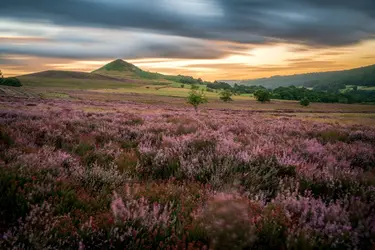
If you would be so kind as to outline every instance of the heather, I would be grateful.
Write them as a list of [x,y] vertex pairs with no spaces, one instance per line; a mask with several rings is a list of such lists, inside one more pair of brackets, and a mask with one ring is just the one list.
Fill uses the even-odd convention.
[[371,249],[375,246],[375,128],[362,125],[345,125],[301,120],[291,116],[270,117],[262,113],[213,109],[196,112],[190,108],[120,102],[49,100],[35,100],[2,98],[0,103],[12,108],[0,109],[0,245],[2,249],[241,249]]

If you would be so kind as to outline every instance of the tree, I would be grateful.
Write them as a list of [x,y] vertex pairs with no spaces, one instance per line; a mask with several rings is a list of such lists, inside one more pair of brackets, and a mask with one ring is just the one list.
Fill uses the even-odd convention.
[[227,90],[222,90],[224,91],[220,92],[220,100],[222,100],[224,102],[229,102],[234,100],[231,98],[233,94],[232,93],[231,91]]
[[188,99],[188,103],[192,105],[197,113],[198,111],[198,106],[200,105],[208,102],[207,98],[204,94],[203,90],[199,91],[195,90],[192,90],[189,94]]
[[0,84],[4,81],[4,77],[1,70],[0,71]]
[[184,84],[181,84],[180,87],[183,88],[184,88]]
[[305,106],[306,107],[310,105],[310,103],[309,99],[305,98],[304,98],[300,100],[300,105]]
[[271,95],[269,91],[267,90],[260,89],[258,90],[254,93],[254,95],[257,100],[258,101],[263,103],[268,102],[271,100]]

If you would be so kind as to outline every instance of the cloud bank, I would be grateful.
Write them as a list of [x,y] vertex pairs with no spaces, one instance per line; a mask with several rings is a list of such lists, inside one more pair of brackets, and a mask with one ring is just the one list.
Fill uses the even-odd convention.
[[[143,57],[216,58],[229,53],[230,47],[226,47],[215,42],[220,41],[258,46],[265,44],[284,43],[302,44],[312,48],[320,47],[348,45],[375,38],[375,1],[371,0],[329,0],[230,0],[130,0],[126,1],[116,0],[67,0],[61,1],[39,0],[2,0],[0,8],[0,15],[4,22],[0,27],[0,33],[21,37],[19,41],[10,41],[0,40],[0,53],[27,54],[41,56],[79,58],[95,58],[122,57],[126,58]],[[27,37],[31,41],[25,41],[23,37]]]

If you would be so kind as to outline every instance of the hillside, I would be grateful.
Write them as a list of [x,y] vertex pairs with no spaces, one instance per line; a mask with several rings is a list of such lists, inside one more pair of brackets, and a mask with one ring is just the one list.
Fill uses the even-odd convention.
[[277,87],[294,85],[296,86],[315,87],[319,86],[323,88],[333,84],[353,85],[358,86],[375,86],[375,65],[371,65],[365,67],[357,68],[349,70],[338,71],[322,72],[314,73],[300,74],[285,76],[274,76],[267,78],[262,78],[250,80],[234,81],[228,80],[224,82],[227,82],[233,84],[233,82],[238,82],[236,83],[250,86],[255,85],[259,85],[263,86],[267,88],[277,88]]
[[136,66],[121,59],[117,59],[109,63],[90,73],[73,71],[69,71],[49,70],[25,75],[17,76],[25,87],[54,87],[78,89],[91,89],[122,88],[129,88],[140,87],[144,88],[149,85],[163,87],[168,85],[180,88],[181,84],[201,84],[203,83],[201,79],[194,79],[193,77],[180,75],[175,76],[171,75],[166,75],[145,71]]
[[47,70],[49,71],[45,71],[19,76],[17,77],[21,79],[24,78],[36,77],[39,78],[53,78],[62,79],[66,78],[75,79],[80,79],[101,80],[108,80],[119,81],[119,79],[111,77],[93,73],[80,72],[74,71],[67,71],[51,70]]
[[121,59],[117,59],[92,72],[92,73],[107,76],[113,77],[119,79],[130,78],[135,79],[139,79],[152,80],[159,79],[166,80],[164,75],[157,73],[148,72],[141,69],[132,64],[125,61]]
[[175,83],[192,84],[201,84],[204,82],[200,79],[196,79],[190,76],[178,75],[164,75],[159,73],[146,71],[141,69],[138,67],[121,59],[117,59],[92,72],[93,73],[116,78],[121,79],[127,78],[136,79],[140,80],[146,83],[169,84]]

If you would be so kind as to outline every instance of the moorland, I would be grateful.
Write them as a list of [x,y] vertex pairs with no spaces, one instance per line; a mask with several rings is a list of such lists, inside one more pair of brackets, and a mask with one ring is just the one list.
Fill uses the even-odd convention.
[[[298,100],[284,100],[272,98],[270,102],[259,103],[251,92],[231,96],[234,101],[226,103],[219,99],[220,89],[207,90],[210,83],[184,76],[168,76],[144,71],[121,60],[117,60],[91,73],[59,71],[50,71],[20,76],[21,87],[1,86],[0,91],[0,246],[4,249],[374,249],[375,230],[375,106],[370,103],[334,103],[312,102],[307,107],[301,106]],[[197,113],[186,101],[193,85],[204,91],[209,103],[200,106]]]

